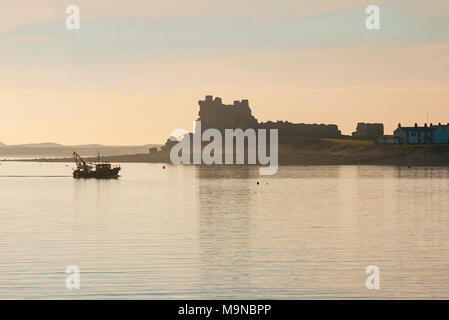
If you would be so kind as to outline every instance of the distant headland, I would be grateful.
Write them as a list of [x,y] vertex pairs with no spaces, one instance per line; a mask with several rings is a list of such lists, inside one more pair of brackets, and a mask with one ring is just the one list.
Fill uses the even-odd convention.
[[21,158],[44,157],[46,158],[51,157],[65,157],[71,154],[76,150],[85,157],[94,157],[99,153],[105,156],[137,154],[148,152],[150,148],[160,147],[160,145],[153,145],[123,146],[110,146],[97,144],[75,145],[65,145],[48,142],[43,143],[37,143],[14,145],[7,145],[0,142],[0,159],[9,158]]

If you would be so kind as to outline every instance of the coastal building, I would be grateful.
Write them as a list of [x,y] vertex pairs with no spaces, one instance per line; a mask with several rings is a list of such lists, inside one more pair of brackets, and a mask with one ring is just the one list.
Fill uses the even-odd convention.
[[380,137],[384,135],[384,125],[381,123],[369,123],[359,122],[356,127],[356,131],[352,133],[352,136],[356,138],[375,138]]
[[399,144],[399,139],[393,135],[383,135],[383,136],[376,139],[375,142],[378,144]]
[[336,138],[341,137],[341,131],[339,130],[337,125],[331,124],[307,124],[301,123],[297,124],[286,121],[276,121],[278,122],[267,121],[269,122],[259,123],[258,128],[263,129],[278,129],[279,136],[296,136],[303,137],[326,138]]
[[430,126],[427,125],[427,123],[423,126],[419,126],[416,122],[413,127],[402,127],[401,124],[398,124],[398,128],[394,131],[394,138],[396,143],[403,144],[445,144],[449,143],[449,124],[443,125],[440,123],[437,125],[430,124]]
[[223,131],[226,129],[235,129],[239,128],[245,130],[249,128],[258,129],[278,129],[279,136],[294,136],[309,137],[336,138],[341,136],[341,132],[337,125],[293,123],[286,121],[271,121],[259,123],[257,119],[253,116],[248,100],[234,101],[233,105],[226,105],[222,103],[222,99],[218,97],[206,96],[205,99],[198,102],[200,107],[198,120],[201,120],[201,127],[202,131],[210,128],[214,128]]
[[199,119],[201,122],[201,127],[202,131],[212,128],[217,129],[224,132],[224,129],[234,129],[239,128],[245,130],[249,128],[256,128],[258,123],[257,119],[252,115],[248,100],[234,101],[233,105],[226,105],[222,103],[222,99],[218,97],[214,98],[211,96],[206,96],[204,100],[198,101],[200,107],[199,114]]
[[397,140],[399,144],[428,144],[432,143],[432,132],[431,127],[428,127],[426,123],[422,128],[416,122],[413,127],[402,127],[401,124],[398,124],[398,128],[393,133]]
[[442,125],[440,122],[438,125],[433,127],[432,136],[432,143],[439,144],[444,144],[449,143],[449,123],[445,124],[447,125]]

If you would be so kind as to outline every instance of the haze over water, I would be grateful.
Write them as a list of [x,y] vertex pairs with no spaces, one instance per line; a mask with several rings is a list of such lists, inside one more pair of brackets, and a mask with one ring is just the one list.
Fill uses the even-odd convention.
[[[257,167],[220,167],[169,166],[164,170],[160,164],[123,164],[120,180],[74,180],[70,175],[73,164],[1,162],[0,170],[0,298],[133,298],[154,299],[273,298],[277,299],[328,298],[449,298],[449,212],[449,170],[445,168],[403,168],[383,166],[281,166],[276,176],[259,177]],[[65,268],[76,264],[81,270],[81,289],[67,290]],[[380,290],[367,290],[365,268],[374,264],[380,268]]]

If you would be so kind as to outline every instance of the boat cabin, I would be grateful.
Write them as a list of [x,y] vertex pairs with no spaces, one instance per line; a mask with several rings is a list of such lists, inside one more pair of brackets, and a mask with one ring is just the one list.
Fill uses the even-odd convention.
[[96,164],[96,172],[103,172],[107,171],[111,169],[111,164],[107,163],[105,164]]

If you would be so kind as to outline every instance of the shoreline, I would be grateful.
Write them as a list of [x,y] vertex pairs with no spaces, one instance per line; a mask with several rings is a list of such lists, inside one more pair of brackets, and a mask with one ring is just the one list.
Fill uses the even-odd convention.
[[[311,166],[318,165],[381,165],[427,167],[449,167],[449,145],[384,145],[376,144],[372,141],[362,140],[332,139],[317,139],[290,137],[280,137],[279,144],[279,154],[278,161],[280,166],[289,165]],[[107,161],[113,163],[157,163],[170,164],[169,152],[158,152],[154,153],[110,156],[101,157],[101,161]],[[73,162],[73,158],[69,157],[56,158],[0,159],[0,161],[29,162]],[[98,157],[84,157],[85,162],[95,162]],[[217,166],[226,166],[226,164],[213,164]]]

